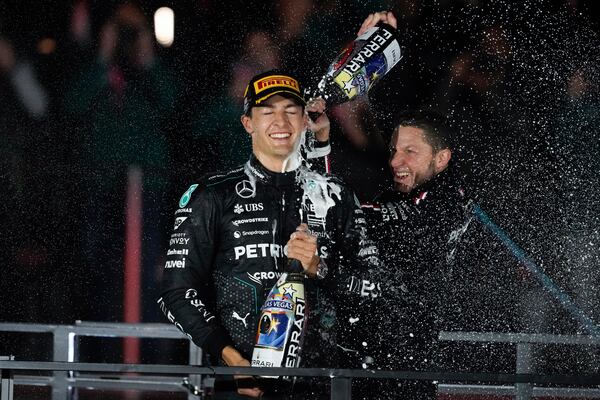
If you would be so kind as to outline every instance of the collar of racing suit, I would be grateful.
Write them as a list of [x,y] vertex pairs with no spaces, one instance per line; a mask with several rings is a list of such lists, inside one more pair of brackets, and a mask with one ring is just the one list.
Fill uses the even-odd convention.
[[274,172],[269,170],[262,165],[256,156],[252,154],[247,164],[246,164],[249,170],[248,172],[254,175],[258,181],[264,184],[270,184],[274,186],[290,186],[295,184],[296,180],[296,170],[293,171],[281,173]]

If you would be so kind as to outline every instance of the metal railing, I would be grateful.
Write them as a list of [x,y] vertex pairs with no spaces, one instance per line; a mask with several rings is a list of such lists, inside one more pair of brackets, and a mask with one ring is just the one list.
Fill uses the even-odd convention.
[[[162,339],[174,339],[185,340],[189,342],[189,355],[188,361],[190,365],[202,365],[202,350],[173,325],[169,324],[155,323],[130,324],[124,323],[86,322],[78,321],[75,325],[63,325],[16,323],[0,323],[0,331],[9,332],[34,333],[48,333],[52,335],[53,350],[53,362],[74,362],[79,360],[78,341],[79,337],[107,337],[120,338],[124,337]],[[15,378],[16,385],[21,384],[51,386],[52,390],[52,400],[68,400],[73,389],[79,387],[89,387],[109,389],[128,389],[166,391],[183,391],[189,393],[188,400],[198,399],[189,390],[189,388],[202,388],[202,376],[194,375],[188,377],[187,386],[182,385],[182,378],[162,377],[150,380],[132,376],[117,380],[104,378],[99,376],[75,376],[76,370],[53,370],[52,376],[24,376]]]
[[[65,371],[150,374],[214,376],[239,375],[277,375],[330,378],[331,382],[331,400],[351,400],[351,382],[353,378],[420,380],[471,382],[547,384],[590,385],[600,385],[600,375],[564,375],[560,374],[550,375],[527,374],[489,373],[469,373],[414,371],[382,371],[316,368],[268,368],[246,367],[201,367],[182,365],[115,364],[54,362],[6,361],[0,361],[0,370],[5,371]],[[8,398],[0,400],[13,400]]]
[[[14,385],[40,385],[52,387],[52,400],[68,400],[73,389],[81,387],[101,389],[131,389],[147,391],[187,391],[190,400],[211,391],[215,375],[250,374],[325,377],[331,379],[331,399],[347,399],[351,397],[350,383],[353,378],[424,380],[439,381],[438,392],[445,394],[496,395],[513,396],[519,400],[528,400],[534,397],[543,396],[589,398],[600,398],[600,388],[549,387],[535,386],[533,384],[579,385],[600,385],[600,375],[551,375],[535,374],[535,365],[531,350],[535,345],[552,344],[600,346],[600,337],[509,333],[441,332],[440,339],[444,341],[482,343],[507,343],[515,345],[516,357],[515,374],[438,372],[341,370],[335,369],[275,369],[202,367],[201,350],[171,324],[80,323],[74,325],[48,325],[13,323],[0,323],[0,332],[52,333],[53,337],[53,362],[36,362],[14,361],[0,358],[2,400],[8,399]],[[77,338],[81,336],[184,339],[189,341],[189,365],[112,364],[98,363],[78,363]],[[77,372],[117,373],[122,375],[119,379],[109,378],[98,375],[78,375]],[[24,376],[25,371],[52,371],[52,376]],[[143,374],[164,374],[157,377],[123,375],[131,372]]]
[[[535,373],[536,365],[533,351],[536,346],[552,344],[586,346],[600,346],[600,336],[581,336],[538,334],[512,333],[498,333],[492,332],[488,333],[470,332],[440,332],[439,339],[443,341],[481,343],[503,343],[515,345],[516,357],[515,370],[517,374],[526,374]],[[600,388],[578,388],[536,387],[530,382],[521,382],[511,386],[494,387],[478,385],[455,387],[457,385],[440,385],[437,391],[449,394],[460,393],[506,395],[514,396],[518,400],[528,400],[534,397],[548,396],[570,398],[600,399]]]

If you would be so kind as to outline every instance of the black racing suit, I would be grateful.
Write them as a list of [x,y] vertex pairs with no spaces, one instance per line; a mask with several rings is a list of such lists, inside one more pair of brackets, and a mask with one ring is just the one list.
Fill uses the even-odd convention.
[[[465,196],[462,181],[454,165],[450,164],[448,168],[421,186],[409,193],[402,193],[392,189],[380,194],[375,203],[362,205],[369,228],[370,237],[378,243],[381,259],[386,268],[378,270],[376,280],[380,282],[383,296],[370,301],[361,309],[367,316],[378,322],[378,329],[373,331],[373,335],[361,349],[364,355],[373,358],[372,368],[391,370],[431,370],[435,367],[438,334],[455,310],[452,293],[453,287],[452,281],[460,281],[460,266],[454,265],[461,240],[473,217],[470,200]],[[381,390],[375,395],[368,390],[369,382],[357,382],[355,397],[359,399],[388,399],[423,400],[436,398],[436,388],[430,381],[408,382],[381,381]]]
[[340,307],[352,304],[343,298],[347,276],[352,269],[378,265],[379,261],[376,252],[358,250],[373,247],[365,235],[365,221],[357,202],[350,190],[334,177],[328,177],[334,188],[340,188],[339,196],[330,192],[335,205],[329,209],[324,219],[317,216],[309,199],[303,199],[304,186],[315,183],[297,178],[297,171],[276,174],[264,168],[253,155],[245,166],[220,175],[212,175],[197,185],[192,185],[180,200],[179,208],[175,213],[175,224],[164,270],[162,292],[159,304],[166,316],[198,345],[219,361],[222,349],[230,344],[250,361],[256,336],[260,309],[269,291],[286,267],[286,245],[292,232],[304,221],[318,238],[318,254],[328,265],[328,275],[323,279],[305,279],[306,294],[309,311],[307,334],[304,343],[301,366],[310,367],[336,367],[336,330],[340,321],[335,319]]

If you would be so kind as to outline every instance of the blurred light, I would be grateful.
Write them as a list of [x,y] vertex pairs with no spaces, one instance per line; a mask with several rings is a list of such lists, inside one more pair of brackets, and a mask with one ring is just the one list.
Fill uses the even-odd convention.
[[48,55],[54,52],[56,48],[57,44],[55,40],[51,38],[44,38],[38,42],[38,44],[37,48],[39,53],[44,55]]
[[158,43],[165,47],[170,47],[174,40],[174,13],[172,9],[167,7],[161,7],[156,11],[154,15],[155,35]]

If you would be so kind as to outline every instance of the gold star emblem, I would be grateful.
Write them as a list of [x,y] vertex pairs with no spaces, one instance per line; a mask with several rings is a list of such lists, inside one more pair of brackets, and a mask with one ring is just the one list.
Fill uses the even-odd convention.
[[273,317],[273,315],[271,316],[270,325],[267,331],[267,334],[269,334],[274,331],[277,333],[277,328],[280,323],[277,319]]

